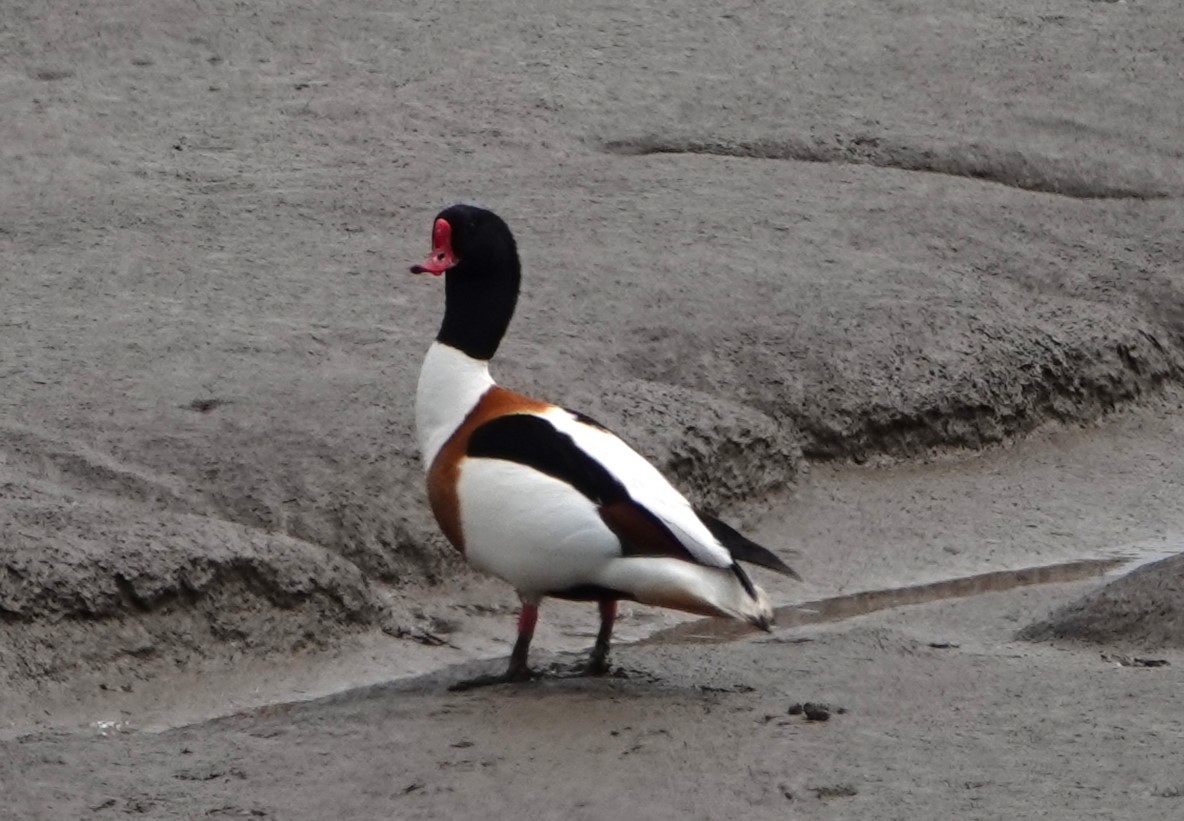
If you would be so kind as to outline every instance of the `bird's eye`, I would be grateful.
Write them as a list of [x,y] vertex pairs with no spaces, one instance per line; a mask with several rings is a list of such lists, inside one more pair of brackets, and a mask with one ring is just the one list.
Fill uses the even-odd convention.
[[446,257],[445,256],[444,252],[441,252],[437,254],[437,258],[438,260],[442,260]]

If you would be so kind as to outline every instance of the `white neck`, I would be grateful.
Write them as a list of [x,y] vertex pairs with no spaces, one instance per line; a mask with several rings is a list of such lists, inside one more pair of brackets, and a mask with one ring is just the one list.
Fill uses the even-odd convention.
[[416,402],[416,425],[418,442],[425,470],[429,469],[437,453],[488,389],[495,384],[489,372],[487,361],[475,359],[452,347],[435,341],[426,354],[419,377]]

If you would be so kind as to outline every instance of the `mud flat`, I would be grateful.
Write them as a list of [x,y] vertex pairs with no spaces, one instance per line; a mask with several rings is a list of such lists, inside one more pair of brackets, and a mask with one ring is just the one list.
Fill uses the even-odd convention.
[[[659,678],[447,699],[434,690],[463,661],[503,655],[512,600],[500,586],[471,576],[445,548],[427,513],[410,425],[416,368],[441,314],[441,290],[401,273],[422,254],[432,214],[452,199],[491,205],[516,229],[527,273],[520,313],[496,365],[502,381],[602,418],[668,470],[699,504],[726,511],[771,546],[800,549],[807,585],[772,588],[783,607],[1090,559],[1163,557],[1180,551],[1178,394],[1184,367],[1184,158],[1179,147],[1184,27],[1176,2],[798,3],[791,7],[535,2],[458,8],[448,2],[292,4],[246,10],[231,1],[128,3],[74,10],[36,1],[10,10],[0,39],[0,655],[0,718],[6,741],[3,782],[18,817],[113,813],[369,817],[402,801],[407,817],[509,805],[548,786],[528,756],[557,769],[564,818],[632,807],[645,779],[656,806],[714,817],[723,807],[784,816],[785,790],[834,814],[1024,814],[1029,804],[1108,817],[1179,817],[1152,753],[1178,743],[1178,725],[1149,718],[1179,667],[1097,669],[1097,644],[1013,642],[1012,633],[1097,590],[1088,580],[887,611],[774,635],[806,644],[623,647],[621,662]],[[873,724],[727,726],[731,713],[788,699],[834,701]],[[231,712],[395,680],[400,683],[283,710],[300,745],[259,740],[284,722],[254,713],[160,733],[110,734],[115,727],[161,730]],[[500,717],[517,732],[495,763],[441,743],[472,711]],[[919,613],[979,614],[956,649],[913,645],[919,626],[875,627]],[[586,610],[558,605],[547,609],[538,646],[559,653],[588,643]],[[587,786],[578,750],[603,758],[596,722],[627,737],[616,782]],[[676,617],[632,609],[621,626],[626,641],[678,626]],[[1147,632],[1105,632],[1105,653],[1135,654]],[[823,733],[881,734],[864,756]],[[199,747],[238,770],[175,765]],[[735,737],[728,767],[693,749]],[[626,725],[675,734],[662,745],[632,736]],[[633,767],[635,752],[693,751]],[[424,780],[446,760],[461,782]],[[648,703],[673,724],[635,723]],[[1108,605],[1154,598],[1116,587]],[[318,778],[367,786],[348,796]],[[930,746],[921,715],[944,727]],[[283,774],[317,771],[295,789]],[[759,693],[702,693],[743,684]],[[1052,706],[1066,692],[1079,713]]]
[[[851,620],[707,646],[683,643],[622,646],[615,660],[629,672],[625,678],[556,681],[454,696],[444,688],[461,670],[350,691],[321,700],[277,705],[158,733],[124,731],[118,724],[101,724],[84,734],[40,734],[3,742],[0,775],[6,786],[5,818],[145,815],[156,819],[230,815],[288,818],[440,817],[475,818],[530,812],[541,818],[595,818],[641,810],[658,818],[713,817],[742,811],[760,819],[801,812],[812,817],[922,818],[1023,816],[1037,806],[1046,817],[1177,818],[1182,787],[1175,762],[1184,750],[1179,650],[1159,653],[1166,666],[1147,669],[1116,664],[1095,650],[1014,641],[1013,630],[1095,585],[1095,581],[1022,588],[878,612]],[[812,721],[791,709],[802,702],[826,704],[828,720]]]
[[[600,817],[641,807],[660,818],[745,812],[763,819],[798,812],[824,817],[996,817],[1040,806],[1050,818],[1106,817],[1175,818],[1183,786],[1173,763],[1184,750],[1180,689],[1184,658],[1177,646],[1148,646],[1114,631],[1122,624],[1105,605],[1090,611],[1114,625],[1107,642],[1022,640],[1016,632],[1120,588],[1127,599],[1154,602],[1163,584],[1153,557],[1181,549],[1184,522],[1176,504],[1184,466],[1153,456],[1184,439],[1177,408],[1166,405],[1124,414],[1091,431],[1044,431],[1016,446],[965,459],[892,466],[814,470],[780,517],[768,513],[754,525],[810,556],[806,585],[776,589],[782,623],[773,634],[738,634],[725,624],[626,609],[615,659],[622,676],[595,680],[554,680],[461,695],[446,692],[447,683],[504,660],[511,631],[513,599],[493,583],[424,591],[423,616],[445,639],[439,647],[378,634],[323,653],[152,679],[110,677],[93,689],[47,688],[9,711],[0,768],[13,818],[139,813],[162,818],[251,813],[263,817],[469,817],[531,812],[543,817]],[[596,618],[585,606],[545,607],[535,662],[544,668],[588,647]],[[815,722],[788,710],[804,702],[828,705],[829,719]],[[950,511],[944,528],[918,526],[935,504]],[[871,518],[881,523],[880,539],[857,538]],[[894,567],[917,583],[890,586]],[[812,540],[826,537],[830,554]]]
[[[252,10],[216,0],[206,4],[121,2],[66,13],[50,2],[21,4],[6,23],[0,92],[0,279],[5,301],[0,323],[0,656],[9,685],[163,668],[189,670],[331,648],[376,630],[431,641],[418,587],[464,574],[429,520],[410,427],[416,368],[441,314],[441,289],[401,273],[422,254],[430,216],[450,199],[480,200],[507,216],[518,235],[527,273],[520,313],[496,365],[503,381],[601,417],[666,468],[699,504],[730,510],[794,490],[804,466],[1002,445],[1047,423],[1088,424],[1118,407],[1150,401],[1184,374],[1184,225],[1180,15],[1172,2],[884,5],[858,0],[730,10],[693,2],[674,17],[655,4],[569,7],[521,0],[512,16],[492,7],[466,10],[461,34],[447,3],[410,3],[388,13],[358,2]],[[889,587],[922,582],[896,560]],[[958,575],[992,569],[965,561]]]

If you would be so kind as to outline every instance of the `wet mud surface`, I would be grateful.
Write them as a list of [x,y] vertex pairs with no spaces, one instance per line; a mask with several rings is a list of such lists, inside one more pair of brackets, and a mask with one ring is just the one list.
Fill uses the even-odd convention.
[[[38,1],[10,9],[0,33],[0,593],[0,817],[607,817],[646,809],[647,817],[947,817],[1179,818],[1179,795],[1178,562],[1078,582],[1022,573],[1023,569],[1169,557],[1182,549],[1180,381],[1184,370],[1182,22],[1176,2],[805,2],[788,6],[698,3],[486,4],[241,4],[212,0],[68,9]],[[703,627],[637,607],[623,612],[617,661],[630,676],[449,697],[446,684],[505,655],[514,598],[461,566],[430,522],[410,426],[415,373],[443,309],[440,289],[402,274],[423,253],[432,214],[461,198],[495,208],[515,228],[525,264],[524,298],[494,370],[503,383],[574,407],[610,425],[663,467],[698,504],[723,511],[769,547],[800,552],[803,586],[768,581],[786,622],[776,635],[683,642]],[[595,617],[576,606],[547,603],[537,641],[543,665],[587,647]],[[786,712],[807,703],[847,709],[816,722]]]

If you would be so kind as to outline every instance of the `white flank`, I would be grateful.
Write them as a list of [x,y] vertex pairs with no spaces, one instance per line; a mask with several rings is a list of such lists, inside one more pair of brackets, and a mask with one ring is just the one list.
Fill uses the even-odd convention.
[[416,401],[416,425],[418,442],[425,471],[429,469],[437,453],[488,389],[495,384],[489,372],[487,361],[475,359],[450,346],[434,342],[426,354],[419,377]]
[[462,464],[458,485],[462,528],[467,535],[466,558],[476,568],[505,580],[528,599],[585,585],[599,585],[633,597],[641,603],[701,613],[727,615],[765,628],[772,622],[772,610],[765,594],[758,587],[756,599],[749,595],[731,570],[694,564],[684,560],[662,557],[621,557],[619,540],[600,518],[595,504],[566,483],[520,464],[503,460],[470,457]]
[[530,595],[557,592],[580,585],[594,583],[601,568],[620,555],[619,541],[600,518],[595,505],[572,486],[526,466],[511,461],[468,457],[462,464],[457,487],[462,528],[466,535],[466,557],[475,567],[505,580],[519,591]]
[[576,444],[610,471],[626,488],[633,500],[647,508],[662,521],[697,560],[712,567],[729,568],[733,563],[730,553],[715,538],[698,517],[687,499],[651,464],[621,439],[608,431],[579,422],[574,415],[558,407],[541,414],[559,430],[571,436]]

